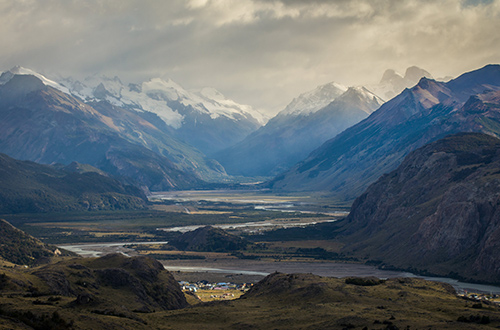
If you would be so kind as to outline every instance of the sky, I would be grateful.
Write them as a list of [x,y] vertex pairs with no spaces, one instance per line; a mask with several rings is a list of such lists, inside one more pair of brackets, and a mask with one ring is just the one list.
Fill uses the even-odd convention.
[[230,98],[272,115],[286,106],[294,97],[319,85],[333,81],[349,86],[377,83],[385,70],[391,68],[403,74],[407,67],[416,65],[430,72],[434,77],[455,76],[491,63],[500,63],[500,0],[251,0],[0,0],[0,70],[7,70],[16,65],[27,67],[50,76],[57,74],[79,78],[95,74],[120,77],[123,82],[140,82],[155,77],[170,78],[187,89],[214,87]]

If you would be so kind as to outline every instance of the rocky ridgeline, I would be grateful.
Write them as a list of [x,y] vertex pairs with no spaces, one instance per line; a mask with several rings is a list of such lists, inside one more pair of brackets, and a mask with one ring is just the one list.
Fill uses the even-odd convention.
[[425,146],[409,154],[396,170],[383,176],[355,201],[344,226],[344,237],[349,243],[347,248],[357,253],[399,268],[411,269],[421,272],[496,283],[500,283],[500,257],[498,253],[500,246],[500,139],[477,133],[464,133],[445,138]]

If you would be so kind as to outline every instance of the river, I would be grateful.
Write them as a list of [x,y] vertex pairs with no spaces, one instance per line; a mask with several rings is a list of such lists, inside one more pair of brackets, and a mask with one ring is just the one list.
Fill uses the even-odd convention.
[[[254,232],[258,230],[255,229],[261,229],[258,231],[270,230],[277,228],[282,228],[303,227],[320,223],[330,222],[334,222],[339,219],[325,219],[323,220],[314,220],[304,221],[288,220],[290,221],[277,220],[259,221],[243,223],[233,224],[215,224],[210,226],[220,228],[226,230],[236,230],[236,229],[249,232]],[[157,228],[157,230],[170,231],[177,231],[183,233],[190,231],[193,231],[197,229],[206,226],[204,225],[192,225],[190,226],[184,226],[164,228]]]
[[[383,270],[368,265],[330,262],[291,262],[287,261],[271,262],[252,260],[246,260],[236,259],[229,262],[208,262],[204,260],[198,262],[194,261],[164,261],[163,263],[165,268],[170,271],[195,272],[206,272],[232,274],[258,275],[263,277],[276,271],[284,273],[310,273],[321,276],[341,278],[353,276],[360,277],[394,278],[401,277],[416,277],[423,278],[427,280],[443,282],[450,284],[459,292],[466,290],[470,292],[482,292],[487,293],[500,294],[500,287],[495,286],[462,282],[451,278],[419,276],[406,272]],[[125,247],[129,245],[152,244],[165,244],[168,242],[127,242],[123,243],[96,243],[64,245],[58,246],[78,254],[84,257],[97,257],[112,253],[121,253],[128,256],[136,254],[135,250]]]

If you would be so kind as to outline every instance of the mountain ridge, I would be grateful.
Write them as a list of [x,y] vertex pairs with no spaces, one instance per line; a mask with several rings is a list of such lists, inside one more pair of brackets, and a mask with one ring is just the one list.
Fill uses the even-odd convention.
[[[414,88],[405,90],[395,98],[387,102],[367,118],[346,130],[311,153],[309,157],[269,183],[275,191],[310,191],[315,190],[328,192],[334,198],[346,201],[351,201],[362,193],[370,183],[376,181],[382,174],[393,170],[410,151],[450,134],[462,131],[477,131],[495,135],[500,134],[500,113],[496,107],[495,90],[500,90],[500,65],[491,65],[463,75],[447,83],[439,82],[424,77]],[[476,108],[486,106],[485,112],[471,111],[471,102],[462,102],[466,93],[472,101],[476,92],[484,93],[482,104],[475,104]]]
[[0,213],[58,212],[72,211],[131,209],[141,209],[145,207],[147,199],[143,192],[136,187],[125,185],[112,178],[103,176],[94,172],[79,173],[60,170],[50,166],[27,161],[16,160],[4,154],[0,154]]
[[351,87],[342,89],[335,83],[320,86],[314,90],[303,94],[304,98],[296,98],[287,107],[264,126],[249,135],[240,143],[213,155],[225,167],[230,175],[264,176],[275,175],[289,168],[306,157],[312,151],[324,142],[367,116],[381,105],[383,101],[364,87]]
[[205,88],[199,91],[189,91],[170,79],[153,78],[138,84],[124,85],[118,77],[111,78],[94,76],[81,81],[77,81],[68,78],[61,81],[68,86],[70,93],[89,103],[103,101],[116,106],[139,112],[150,112],[159,116],[168,127],[168,132],[177,138],[185,141],[208,155],[212,153],[237,142],[262,125],[266,120],[264,116],[250,106],[240,104],[226,97],[213,88]]

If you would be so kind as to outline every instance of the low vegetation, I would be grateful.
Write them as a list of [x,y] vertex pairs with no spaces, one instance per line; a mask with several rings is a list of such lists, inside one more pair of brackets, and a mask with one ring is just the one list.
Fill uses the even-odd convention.
[[2,240],[0,244],[0,259],[18,265],[33,265],[44,262],[48,262],[52,258],[60,256],[76,256],[76,255],[52,245],[46,244],[16,228],[6,221],[0,219],[0,236]]
[[[158,229],[168,229],[181,226],[192,226],[197,225],[204,226],[218,224],[235,224],[262,221],[286,222],[295,220],[306,221],[315,221],[328,219],[328,216],[320,214],[285,213],[262,210],[255,210],[253,206],[243,205],[232,205],[206,202],[199,204],[195,202],[183,204],[182,212],[152,209],[82,212],[59,212],[27,214],[4,214],[0,216],[24,231],[37,237],[43,241],[55,244],[64,244],[78,242],[112,242],[168,240],[179,235],[178,233]],[[155,206],[169,206],[164,203]],[[185,212],[184,208],[189,209],[189,213]]]
[[233,293],[235,300],[212,297],[215,292],[199,292],[208,302],[204,303],[191,294],[188,300],[194,305],[189,308],[178,284],[172,281],[171,275],[152,260],[114,255],[104,258],[80,259],[32,269],[2,269],[2,285],[0,289],[0,316],[3,328],[24,329],[28,326],[35,329],[214,329],[425,329],[491,329],[500,326],[500,311],[497,305],[483,303],[481,308],[474,307],[477,303],[461,299],[449,285],[417,279],[390,279],[386,281],[373,281],[369,279],[338,279],[321,277],[309,274],[272,274],[253,286],[248,292],[238,298],[239,293]]
[[136,187],[124,185],[116,180],[98,173],[88,171],[83,173],[74,172],[26,161],[21,161],[11,158],[4,154],[0,154],[0,213],[20,213],[30,212],[34,213],[47,212],[60,212],[77,211],[139,209],[144,208],[146,203],[145,195]]
[[207,252],[227,252],[241,250],[245,250],[252,245],[249,241],[235,235],[230,234],[222,229],[209,226],[199,228],[193,231],[187,232],[169,242],[169,244],[180,250],[200,251]]

